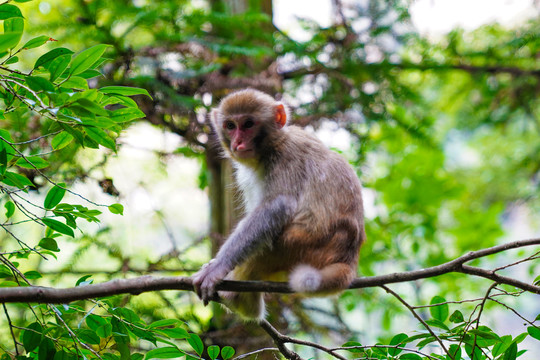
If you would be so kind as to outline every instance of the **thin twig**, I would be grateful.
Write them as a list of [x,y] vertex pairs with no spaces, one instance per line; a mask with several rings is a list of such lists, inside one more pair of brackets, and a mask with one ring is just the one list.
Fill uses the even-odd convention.
[[1,304],[3,305],[4,312],[8,321],[8,322],[10,329],[11,334],[14,344],[16,355],[19,356],[18,345],[18,341],[17,343],[16,337],[13,330],[13,325],[6,306],[5,304]]
[[255,351],[254,351],[240,355],[232,359],[233,360],[239,360],[243,359],[252,355],[254,355],[267,351],[279,351],[279,349],[277,348],[263,348]]
[[408,309],[413,315],[427,330],[437,341],[446,354],[453,360],[454,358],[450,353],[442,341],[434,332],[431,328],[413,308],[402,298],[396,293],[387,287],[383,285],[380,286],[388,293],[392,295]]

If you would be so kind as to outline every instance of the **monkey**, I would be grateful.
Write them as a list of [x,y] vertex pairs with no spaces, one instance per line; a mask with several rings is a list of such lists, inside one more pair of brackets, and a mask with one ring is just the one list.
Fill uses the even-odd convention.
[[[347,288],[356,276],[360,246],[365,240],[362,192],[360,181],[352,168],[343,157],[330,150],[315,136],[296,126],[286,126],[290,110],[267,93],[252,89],[244,89],[227,95],[210,114],[211,124],[217,134],[225,155],[232,160],[235,170],[235,178],[243,198],[245,214],[212,260],[201,268],[192,278],[194,288],[205,305],[217,296],[215,287],[222,280],[287,280],[292,291],[311,295],[328,295]],[[265,316],[264,298],[262,293],[239,293],[220,291],[219,296],[228,307],[247,320],[262,320]]]

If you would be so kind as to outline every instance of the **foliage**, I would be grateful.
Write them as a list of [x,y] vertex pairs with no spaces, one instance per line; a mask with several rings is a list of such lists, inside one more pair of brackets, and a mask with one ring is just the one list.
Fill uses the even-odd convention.
[[[139,119],[182,137],[182,143],[172,154],[156,153],[156,162],[164,163],[173,156],[196,158],[200,164],[199,187],[212,187],[213,175],[205,114],[213,102],[234,87],[255,86],[269,92],[283,91],[295,110],[294,122],[320,129],[331,119],[348,131],[351,146],[339,147],[362,176],[370,201],[366,226],[369,240],[362,250],[361,275],[375,275],[438,265],[461,254],[499,243],[509,231],[504,225],[519,211],[535,214],[540,207],[538,187],[540,138],[538,134],[538,21],[532,21],[513,31],[494,24],[469,33],[456,30],[436,44],[410,32],[407,9],[398,1],[355,2],[326,29],[306,19],[300,20],[310,39],[296,42],[287,32],[273,27],[270,16],[253,5],[246,13],[234,14],[219,2],[137,1],[132,2],[49,0],[49,13],[32,1],[0,4],[4,33],[0,35],[0,95],[3,103],[0,121],[0,184],[5,215],[1,225],[7,235],[1,241],[0,287],[20,287],[55,284],[79,287],[114,277],[159,271],[180,274],[204,262],[197,240],[143,265],[131,258],[126,247],[112,244],[106,239],[118,221],[87,232],[87,224],[94,225],[104,218],[103,206],[116,215],[125,211],[115,200],[104,206],[75,192],[74,184],[88,177],[90,166],[81,159],[81,154],[104,152],[101,168],[120,151],[117,141]],[[508,286],[490,287],[490,283],[461,275],[449,275],[397,286],[403,298],[374,289],[346,292],[329,307],[284,297],[270,310],[271,320],[296,336],[312,340],[308,348],[337,339],[349,340],[336,352],[352,358],[415,359],[527,359],[530,343],[539,340],[537,298]],[[217,316],[219,309],[205,310],[185,295],[156,294],[110,297],[61,305],[5,305],[0,335],[1,358],[70,359],[233,358],[235,351],[250,352],[245,333]],[[538,254],[524,249],[520,253],[479,260],[475,265],[505,271],[509,276],[538,278]],[[516,315],[525,325],[511,331],[494,320],[496,311]],[[57,258],[66,263],[59,275],[43,270],[43,260]],[[97,272],[91,275],[77,273],[77,264],[89,257]],[[112,180],[101,183],[105,193],[116,194]],[[29,31],[36,34],[53,33],[56,39],[42,35],[22,41]],[[304,356],[306,342],[289,340]],[[267,336],[254,347],[261,352],[269,346]],[[155,216],[164,223],[170,215],[158,209]],[[118,267],[109,273],[100,272],[104,263]],[[404,303],[430,304],[408,308]],[[365,320],[350,324],[349,316]],[[513,273],[513,262],[523,270]],[[376,326],[359,326],[371,320]],[[251,327],[250,338],[259,339]]]

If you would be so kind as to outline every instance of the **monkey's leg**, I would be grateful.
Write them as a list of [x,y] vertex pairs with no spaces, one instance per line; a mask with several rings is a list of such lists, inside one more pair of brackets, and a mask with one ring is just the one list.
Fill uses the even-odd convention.
[[[266,311],[262,293],[254,292],[244,292],[240,293],[227,291],[219,291],[219,295],[223,300],[224,305],[240,315],[246,320],[260,320],[264,319]],[[227,280],[243,280],[254,279],[254,276],[250,276],[251,272],[248,272],[249,264],[247,264],[238,267],[226,277]]]
[[289,285],[294,291],[302,293],[330,293],[341,290],[346,289],[355,277],[355,271],[350,264],[342,263],[334,263],[320,269],[305,264],[299,265],[293,269],[289,277]]

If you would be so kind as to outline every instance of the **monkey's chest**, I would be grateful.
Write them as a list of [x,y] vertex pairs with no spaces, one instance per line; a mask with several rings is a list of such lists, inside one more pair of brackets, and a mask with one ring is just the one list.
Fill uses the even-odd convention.
[[237,184],[242,194],[243,199],[246,212],[250,212],[258,206],[262,202],[264,195],[263,179],[261,174],[254,170],[238,163],[235,175]]

